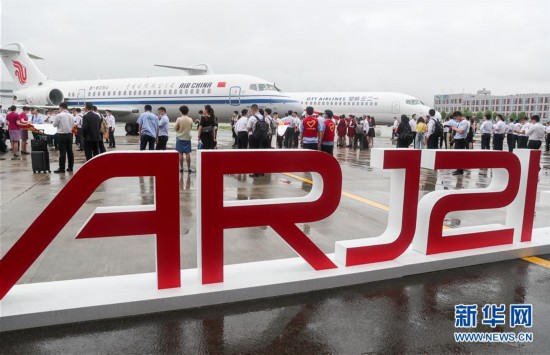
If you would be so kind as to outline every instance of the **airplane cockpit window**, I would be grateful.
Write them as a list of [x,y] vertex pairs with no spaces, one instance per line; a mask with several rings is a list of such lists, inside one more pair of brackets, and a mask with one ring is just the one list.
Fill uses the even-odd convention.
[[413,105],[423,105],[423,104],[420,100],[414,99],[410,99],[412,100],[406,100],[406,104]]
[[249,87],[250,90],[257,91],[258,89],[257,90],[257,85],[255,84],[251,84]]
[[267,85],[265,84],[258,84],[259,91],[267,91]]
[[268,90],[271,91],[280,91],[275,85],[271,84],[266,84]]

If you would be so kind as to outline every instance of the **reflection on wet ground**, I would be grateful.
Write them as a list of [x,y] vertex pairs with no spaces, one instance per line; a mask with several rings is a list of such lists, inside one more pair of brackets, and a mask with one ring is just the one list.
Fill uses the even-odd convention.
[[[192,310],[7,333],[2,334],[2,352],[34,353],[38,352],[57,353],[121,352],[125,353],[270,352],[310,353],[315,352],[360,353],[365,352],[394,353],[545,352],[549,345],[550,313],[546,300],[550,286],[549,269],[520,260],[434,273],[334,290]],[[154,178],[113,178],[101,185],[22,279],[21,283],[71,279],[75,278],[148,272],[155,271],[154,239],[146,237],[74,240],[76,232],[97,206],[151,204],[154,200]],[[334,154],[342,166],[344,195],[337,211],[326,220],[298,225],[325,253],[334,252],[334,241],[380,235],[386,229],[389,182],[389,174],[369,166],[371,152],[338,148]],[[29,157],[18,161],[0,160],[0,219],[1,257],[5,253],[72,175],[32,174]],[[455,344],[453,338],[453,305],[460,303],[496,303],[534,303],[536,311],[535,343],[523,345],[487,345]],[[254,179],[246,175],[225,176],[224,196],[225,200],[245,200],[306,195],[310,190],[309,173],[293,172],[295,174],[274,174]],[[269,227],[225,230],[225,260],[226,264],[291,257],[296,255]],[[185,173],[180,176],[182,263],[183,268],[196,267],[196,175]],[[420,195],[443,189],[483,188],[488,185],[492,176],[491,170],[473,170],[460,177],[451,176],[451,171],[432,171],[421,169]],[[503,222],[505,215],[504,208],[471,212],[452,212],[445,220],[445,226],[454,227]],[[550,155],[543,154],[538,191],[550,191]],[[535,227],[550,226],[550,207],[537,205]],[[137,137],[117,137],[118,150],[136,150]],[[222,147],[230,147],[230,132],[221,132],[219,142]],[[392,147],[389,140],[380,138],[375,141],[378,147]],[[84,162],[83,154],[77,153],[76,170]],[[56,168],[57,154],[51,151],[52,168]]]
[[[548,334],[550,319],[547,299],[550,286],[549,270],[522,260],[513,260],[504,262],[432,273],[338,289],[210,307],[141,316],[11,332],[2,334],[2,352],[7,353],[179,353],[295,353],[299,354],[322,353],[373,353],[394,354],[415,353],[452,354],[485,353],[546,353],[550,345]],[[481,305],[494,302],[509,304],[516,303],[531,303],[536,311],[533,326],[534,342],[522,344],[494,344],[454,343],[454,306],[460,303]],[[476,331],[493,332],[518,332],[527,330],[502,326],[492,329],[488,326],[479,326]],[[550,259],[549,254],[542,258]]]

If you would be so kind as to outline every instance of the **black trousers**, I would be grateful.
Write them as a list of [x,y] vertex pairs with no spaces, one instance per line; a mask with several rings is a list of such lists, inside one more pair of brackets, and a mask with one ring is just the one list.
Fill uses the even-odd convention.
[[99,144],[99,152],[101,153],[105,153],[106,151],[106,149],[104,143],[103,138],[98,142]]
[[427,148],[430,149],[436,149],[438,148],[439,138],[433,134],[428,137],[428,144]]
[[529,140],[528,143],[527,148],[530,149],[536,150],[540,149],[541,145],[542,145],[542,141],[538,140]]
[[502,151],[503,150],[504,134],[494,134],[493,137],[493,150],[498,150]]
[[246,131],[239,131],[237,135],[237,143],[238,149],[247,149],[248,147],[248,132]]
[[110,128],[109,129],[109,147],[113,148],[117,146],[116,145],[114,134],[114,128],[112,127]]
[[287,128],[284,138],[284,147],[287,148],[292,148],[295,134],[295,132],[294,128]]
[[[299,137],[300,133],[298,131],[294,131],[293,142],[294,143],[293,146],[295,148],[297,148],[299,143],[298,140],[299,142]],[[291,148],[290,146],[289,148]]]
[[72,169],[74,165],[74,155],[72,149],[72,145],[73,135],[72,133],[62,134],[57,133],[56,138],[58,143],[59,151],[59,170],[65,170],[66,159],[68,158],[68,169]]
[[260,142],[253,137],[253,135],[249,135],[248,140],[249,144],[249,148],[252,149],[256,149],[260,148]]
[[508,150],[509,152],[513,152],[514,147],[515,149],[516,142],[516,138],[517,136],[513,134],[507,134],[507,140]]
[[87,161],[91,159],[93,157],[99,155],[99,142],[97,141],[85,141],[84,144],[84,149],[86,160]]
[[517,148],[520,149],[527,149],[528,137],[526,136],[518,136],[517,139]]
[[285,136],[281,136],[277,135],[276,140],[276,144],[277,148],[282,148],[284,144]]
[[259,143],[259,148],[264,149],[271,148],[271,137],[266,138],[268,139],[260,140]]
[[314,150],[318,150],[318,143],[303,143],[303,148],[305,149]]
[[167,140],[168,142],[168,136],[158,136],[158,140],[156,148],[156,150],[166,150]]
[[491,135],[490,133],[483,133],[481,137],[481,149],[488,150],[490,149],[490,145]]
[[140,150],[145,150],[147,146],[148,148],[148,150],[154,150],[155,148],[155,138],[151,136],[144,134],[143,134],[140,139]]
[[[466,139],[454,139],[454,149],[466,149],[467,145]],[[463,172],[463,169],[458,169],[455,171],[459,172]]]
[[363,142],[365,138],[364,134],[358,134],[356,133],[354,137],[354,147],[357,148],[361,149],[363,145]]
[[321,151],[322,151],[331,155],[333,155],[333,151],[334,145],[328,145],[322,144],[321,147]]
[[550,149],[550,133],[547,133],[545,136],[545,143],[546,147],[545,149],[547,153]]

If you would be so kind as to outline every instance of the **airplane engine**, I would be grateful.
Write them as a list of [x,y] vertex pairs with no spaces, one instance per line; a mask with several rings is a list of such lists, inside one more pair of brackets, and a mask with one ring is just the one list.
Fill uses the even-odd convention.
[[57,106],[64,101],[64,96],[61,90],[56,88],[40,87],[40,88],[28,90],[23,98],[26,103],[30,105],[49,106]]

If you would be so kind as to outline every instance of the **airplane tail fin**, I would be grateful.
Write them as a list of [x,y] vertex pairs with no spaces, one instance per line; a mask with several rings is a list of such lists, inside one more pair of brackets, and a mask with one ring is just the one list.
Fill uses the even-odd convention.
[[21,43],[12,43],[0,48],[0,55],[10,74],[15,84],[15,90],[23,89],[35,86],[41,83],[45,83],[48,79],[38,68],[32,59],[43,59],[39,57],[28,53]]

